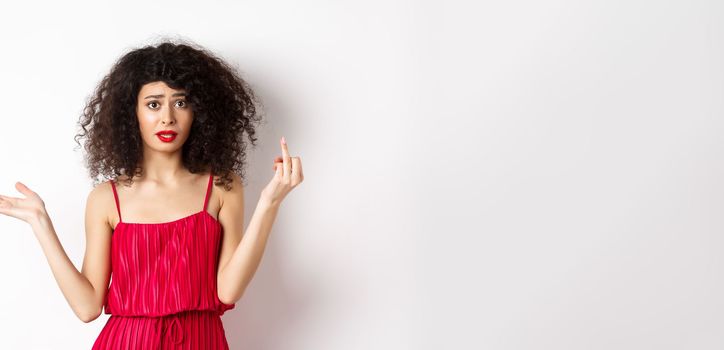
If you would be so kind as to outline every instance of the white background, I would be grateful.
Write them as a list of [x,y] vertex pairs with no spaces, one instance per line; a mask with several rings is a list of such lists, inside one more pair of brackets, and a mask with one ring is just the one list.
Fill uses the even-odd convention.
[[[237,65],[268,104],[267,123],[260,129],[261,145],[251,151],[248,170],[247,223],[262,187],[268,182],[280,135],[286,136],[292,155],[303,158],[305,180],[282,205],[259,270],[241,301],[222,317],[232,349],[287,350],[424,349],[724,349],[724,217],[724,141],[724,5],[719,1],[425,1],[303,2],[125,1],[112,4],[52,2],[0,6],[0,168],[0,194],[19,196],[13,184],[20,180],[42,196],[68,255],[79,269],[85,248],[83,225],[85,199],[92,186],[73,138],[85,99],[121,53],[165,36],[191,39]],[[0,349],[89,349],[108,317],[103,315],[87,325],[76,318],[62,295],[28,224],[0,215]]]

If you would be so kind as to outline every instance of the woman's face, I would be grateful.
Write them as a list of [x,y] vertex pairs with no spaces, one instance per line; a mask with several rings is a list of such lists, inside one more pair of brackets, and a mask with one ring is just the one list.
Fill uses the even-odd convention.
[[192,107],[188,104],[184,90],[176,90],[171,88],[163,82],[158,81],[145,84],[141,89],[138,95],[136,110],[141,134],[145,146],[161,152],[173,152],[179,150],[188,137],[193,119]]

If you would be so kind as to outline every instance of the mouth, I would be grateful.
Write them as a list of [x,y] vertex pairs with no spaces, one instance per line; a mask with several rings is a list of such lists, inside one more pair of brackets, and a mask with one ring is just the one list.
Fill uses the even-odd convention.
[[166,130],[162,131],[160,131],[156,133],[156,135],[161,141],[166,142],[173,142],[177,135],[177,133],[172,131]]

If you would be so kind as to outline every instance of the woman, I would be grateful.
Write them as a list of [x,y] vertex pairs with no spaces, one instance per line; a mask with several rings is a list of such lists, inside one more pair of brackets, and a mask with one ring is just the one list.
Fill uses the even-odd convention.
[[282,201],[303,179],[300,157],[290,157],[284,136],[280,139],[281,154],[273,161],[274,177],[262,191],[253,216],[242,239],[244,211],[243,176],[246,144],[243,133],[255,144],[255,127],[261,120],[257,107],[258,101],[246,82],[228,64],[202,48],[168,42],[133,50],[122,56],[100,83],[86,106],[79,122],[83,130],[75,138],[85,138],[86,162],[92,178],[111,178],[96,184],[88,196],[86,208],[86,251],[80,273],[69,259],[59,241],[41,197],[19,181],[14,186],[25,198],[0,196],[0,214],[20,219],[30,224],[46,256],[58,285],[76,315],[85,323],[96,319],[103,311],[111,315],[93,345],[93,349],[229,349],[220,316],[240,299],[259,265],[271,228]]

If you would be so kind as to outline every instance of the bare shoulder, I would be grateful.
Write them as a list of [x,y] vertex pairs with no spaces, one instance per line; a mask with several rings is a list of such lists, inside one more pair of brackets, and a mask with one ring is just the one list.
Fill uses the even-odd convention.
[[[220,198],[222,208],[225,201],[243,201],[244,190],[241,177],[237,174],[231,171],[230,176],[232,180],[230,184],[231,187],[228,191],[221,186],[217,186],[221,189],[220,194],[221,192]],[[214,177],[219,180],[220,176],[215,176]]]
[[86,222],[104,223],[110,227],[112,227],[110,220],[111,215],[110,214],[112,210],[115,210],[115,202],[110,181],[105,181],[101,183],[94,186],[94,187],[89,193],[87,197],[86,208]]
[[95,205],[93,206],[103,205],[104,200],[109,194],[113,198],[112,190],[111,186],[110,181],[105,181],[101,183],[94,186],[89,193],[87,198],[88,202],[88,205]]

